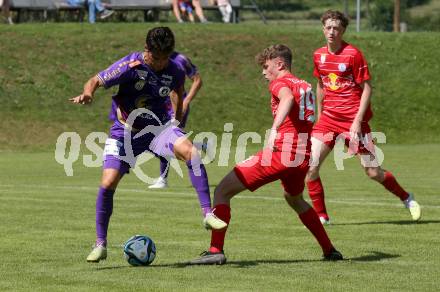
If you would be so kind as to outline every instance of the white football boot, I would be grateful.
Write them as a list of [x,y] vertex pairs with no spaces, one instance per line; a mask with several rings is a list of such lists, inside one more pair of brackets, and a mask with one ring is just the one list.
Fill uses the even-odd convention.
[[223,229],[223,228],[227,227],[228,224],[222,220],[217,217],[214,213],[207,213],[205,216],[204,220],[203,218],[203,223],[204,227],[208,230],[212,229],[217,230]]
[[97,263],[101,260],[105,260],[107,257],[107,248],[103,245],[95,245],[90,253],[87,258],[87,262],[90,262]]
[[404,201],[403,202],[404,205],[409,211],[413,220],[416,221],[420,220],[421,216],[421,208],[419,204],[414,199],[414,195],[411,193],[409,193],[409,198]]
[[166,178],[159,177],[155,183],[147,187],[150,189],[161,189],[166,188],[168,187],[167,180]]
[[322,225],[330,225],[331,223],[330,224],[330,219],[326,219],[326,218],[320,216],[319,218]]

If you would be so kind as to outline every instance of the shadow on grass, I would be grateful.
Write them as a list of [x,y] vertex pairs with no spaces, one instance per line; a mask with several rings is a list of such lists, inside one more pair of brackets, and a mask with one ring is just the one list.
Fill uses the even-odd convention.
[[[319,262],[323,261],[319,259],[313,260],[304,260],[298,259],[300,260],[259,260],[237,261],[228,261],[225,265],[229,267],[245,268],[255,266],[262,264],[295,264],[306,263]],[[147,266],[134,267],[127,265],[123,265],[102,267],[98,267],[95,269],[99,271],[102,270],[126,269],[137,268],[146,268],[150,269],[161,268],[175,268],[196,267],[205,266],[203,265],[193,265],[186,263],[176,263],[172,264],[162,264]]]
[[[229,267],[244,268],[252,267],[257,266],[261,264],[299,264],[303,263],[326,262],[320,259],[307,260],[309,259],[298,259],[296,260],[256,260],[234,261],[229,261],[224,265]],[[99,271],[104,270],[125,269],[129,269],[136,268],[140,269],[145,268],[151,269],[164,268],[174,268],[197,267],[204,265],[191,265],[187,263],[175,263],[173,264],[158,264],[156,265],[135,267],[127,265],[123,265],[102,267],[97,267],[96,270]],[[371,254],[353,258],[345,259],[340,262],[348,262],[352,261],[361,262],[367,262],[380,261],[386,259],[390,259],[400,257],[400,255],[396,254],[389,254],[381,252],[375,251],[371,251]]]
[[380,261],[385,259],[389,259],[396,258],[400,257],[402,255],[394,254],[390,254],[377,251],[371,251],[371,254],[363,256],[351,258],[349,260],[353,261],[364,262]]
[[323,261],[319,259],[311,260],[300,259],[296,260],[258,260],[238,261],[229,261],[225,264],[229,266],[234,266],[238,268],[245,268],[255,266],[257,266],[261,264],[295,264],[306,263],[319,262]]
[[[188,189],[192,189],[194,188],[193,186],[188,184],[189,185],[181,186],[178,187]],[[210,188],[214,189],[216,188],[218,184],[209,184],[209,186]]]
[[123,265],[112,266],[98,267],[95,269],[98,271],[103,270],[107,270],[126,269],[143,269],[148,268],[146,269],[163,268],[182,268],[186,266],[186,264],[184,263],[176,263],[172,264],[154,264],[150,266],[137,266]]
[[340,223],[332,223],[330,224],[335,226],[354,225],[381,225],[385,224],[400,225],[408,225],[417,224],[415,225],[424,224],[439,224],[440,220],[423,220],[419,221],[407,220],[399,220],[395,221],[381,221],[361,222]]

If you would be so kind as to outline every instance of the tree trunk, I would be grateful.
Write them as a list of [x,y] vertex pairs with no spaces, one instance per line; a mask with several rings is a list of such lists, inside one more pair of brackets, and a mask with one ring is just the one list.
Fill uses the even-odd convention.
[[395,32],[400,32],[400,0],[395,0],[394,3],[394,13],[393,30]]

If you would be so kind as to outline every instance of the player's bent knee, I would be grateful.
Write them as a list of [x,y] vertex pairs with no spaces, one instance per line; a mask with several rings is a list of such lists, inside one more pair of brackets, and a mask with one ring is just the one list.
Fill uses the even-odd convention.
[[101,187],[107,189],[112,189],[112,190],[116,189],[121,177],[118,170],[114,169],[104,169],[103,175],[101,181]]
[[369,178],[378,181],[382,181],[383,179],[383,174],[380,168],[372,167],[366,167],[365,170],[366,173]]
[[301,201],[303,200],[302,193],[301,193],[297,195],[292,195],[286,192],[284,192],[284,198],[287,199],[285,200],[294,204],[296,204]]
[[220,199],[231,199],[236,193],[234,190],[234,186],[232,183],[225,180],[222,180],[218,186],[216,187],[214,192],[215,196],[219,198]]
[[297,213],[300,214],[306,211],[310,208],[310,206],[303,198],[302,193],[301,193],[297,195],[292,195],[286,192],[284,193],[284,197],[289,206]]
[[239,180],[234,171],[232,171],[227,175],[225,176],[216,188],[214,192],[214,200],[216,204],[229,202],[229,200],[237,194],[241,192],[246,189],[246,188],[240,180]]
[[319,176],[319,167],[310,167],[307,173],[306,177],[306,181],[311,181],[316,180]]

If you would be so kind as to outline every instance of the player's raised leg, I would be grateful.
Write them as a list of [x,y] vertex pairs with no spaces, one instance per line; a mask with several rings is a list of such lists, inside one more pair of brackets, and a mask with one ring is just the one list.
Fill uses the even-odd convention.
[[[216,188],[214,193],[214,207],[213,211],[216,217],[229,224],[231,217],[230,201],[232,197],[246,189],[246,188],[236,175],[235,171],[232,171],[225,176]],[[189,264],[198,265],[210,265],[217,264],[221,265],[226,263],[226,258],[223,250],[224,242],[227,230],[227,225],[221,230],[212,230],[211,237],[211,242],[209,250],[203,252],[200,257],[189,262]]]
[[101,181],[100,187],[97,195],[96,204],[96,242],[91,252],[87,258],[87,262],[98,262],[101,260],[105,260],[107,256],[107,234],[109,223],[113,208],[113,197],[118,183],[122,176],[119,169],[109,168],[104,168]]
[[413,194],[410,193],[403,189],[397,181],[393,174],[389,171],[383,169],[379,166],[371,166],[371,161],[374,161],[375,157],[373,154],[369,153],[367,154],[358,155],[364,168],[365,172],[371,179],[376,181],[383,185],[388,191],[398,197],[409,211],[413,220],[416,221],[420,220],[421,216],[421,210],[420,206],[417,201],[415,201]]
[[185,137],[179,137],[174,144],[174,153],[177,158],[186,162],[190,179],[193,186],[197,193],[204,220],[203,221],[205,228],[210,229],[221,229],[227,226],[227,223],[226,223],[215,216],[211,209],[210,193],[207,173],[196,148],[192,144],[190,140]]
[[314,209],[318,215],[320,220],[322,224],[330,224],[330,219],[326,209],[324,188],[320,178],[319,171],[321,166],[325,159],[332,150],[332,149],[323,142],[316,138],[312,137],[311,139],[312,143],[311,152],[311,160],[309,170],[306,177],[306,181],[308,190]]

